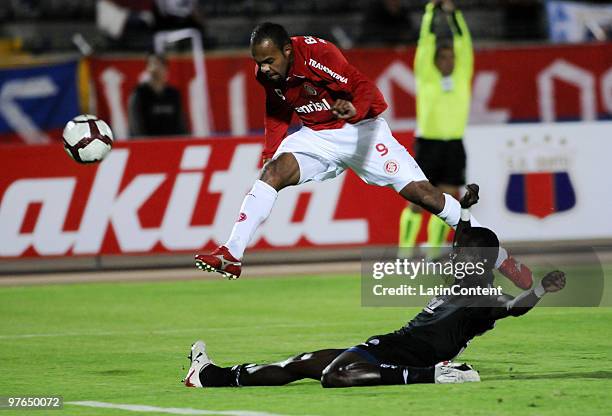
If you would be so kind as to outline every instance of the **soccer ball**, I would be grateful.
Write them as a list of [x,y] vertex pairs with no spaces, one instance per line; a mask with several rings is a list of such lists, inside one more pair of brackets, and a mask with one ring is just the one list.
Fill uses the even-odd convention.
[[79,115],[67,123],[63,131],[63,139],[64,147],[69,156],[79,163],[92,163],[101,161],[107,155],[111,149],[113,141],[113,135],[111,130],[107,123],[93,115]]

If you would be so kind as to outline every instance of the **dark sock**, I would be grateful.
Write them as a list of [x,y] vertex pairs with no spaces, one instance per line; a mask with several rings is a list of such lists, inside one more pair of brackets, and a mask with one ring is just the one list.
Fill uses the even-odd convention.
[[405,367],[384,365],[380,367],[381,380],[381,384],[386,385],[396,385],[422,383],[434,383],[434,367]]
[[240,366],[222,368],[210,363],[202,369],[199,376],[201,384],[205,387],[237,387],[237,376],[239,373]]

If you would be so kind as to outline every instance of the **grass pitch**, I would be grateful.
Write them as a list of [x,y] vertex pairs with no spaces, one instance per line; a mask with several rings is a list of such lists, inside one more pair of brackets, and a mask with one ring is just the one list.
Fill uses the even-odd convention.
[[[62,395],[66,402],[89,401],[214,411],[243,410],[289,415],[427,414],[434,415],[580,415],[610,414],[612,383],[612,308],[537,308],[523,317],[499,321],[495,330],[474,340],[461,359],[474,365],[480,371],[483,382],[461,385],[422,385],[323,390],[316,381],[305,381],[282,387],[187,389],[180,382],[188,367],[186,356],[191,342],[201,337],[207,342],[212,359],[219,365],[277,361],[297,353],[331,347],[350,347],[374,335],[397,329],[417,312],[418,308],[361,308],[359,276],[319,276],[251,279],[247,277],[236,281],[217,280],[146,283],[80,284],[31,287],[0,288],[0,395]],[[62,411],[2,411],[2,415],[48,414],[91,415],[137,415],[133,411],[65,405]]]

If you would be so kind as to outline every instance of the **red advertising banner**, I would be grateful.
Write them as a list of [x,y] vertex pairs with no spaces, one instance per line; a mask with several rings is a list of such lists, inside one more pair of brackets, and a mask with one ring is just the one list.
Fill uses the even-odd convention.
[[[225,242],[238,215],[241,203],[259,173],[262,145],[258,137],[247,137],[238,139],[136,141],[117,144],[102,164],[80,165],[69,159],[60,145],[5,146],[0,153],[0,164],[4,167],[0,182],[0,258],[143,253],[193,252],[214,247]],[[350,172],[336,179],[320,183],[310,183],[282,191],[271,215],[254,236],[254,249],[311,247],[362,246],[376,244],[394,244],[397,239],[397,220],[405,202],[391,189],[368,186]],[[405,144],[411,144],[411,134],[397,136]]]
[[[595,44],[480,50],[476,52],[471,119],[471,124],[490,124],[523,121],[592,120],[612,117],[612,43]],[[187,58],[170,60],[170,82],[181,90],[185,106],[190,112],[192,132],[196,135],[219,134],[244,135],[257,134],[263,130],[263,91],[254,78],[254,64],[248,56],[207,57],[206,64],[208,95],[195,77],[193,61]],[[362,49],[346,51],[346,57],[357,67],[376,82],[391,106],[384,116],[394,130],[409,130],[415,127],[415,85],[412,67],[414,48]],[[127,103],[131,92],[143,76],[145,57],[141,59],[113,58],[97,58],[92,60],[92,74],[96,91],[98,116],[110,122],[116,137],[123,138],[128,136]]]

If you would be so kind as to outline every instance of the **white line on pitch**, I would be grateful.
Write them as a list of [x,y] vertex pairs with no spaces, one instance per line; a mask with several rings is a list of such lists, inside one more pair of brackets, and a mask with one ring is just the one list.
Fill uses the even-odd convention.
[[118,409],[137,412],[149,412],[173,414],[184,415],[213,415],[236,416],[284,416],[277,414],[264,412],[245,410],[206,410],[190,408],[168,408],[144,405],[117,404],[111,403],[92,401],[77,401],[73,402],[66,402],[66,404],[98,408]]

